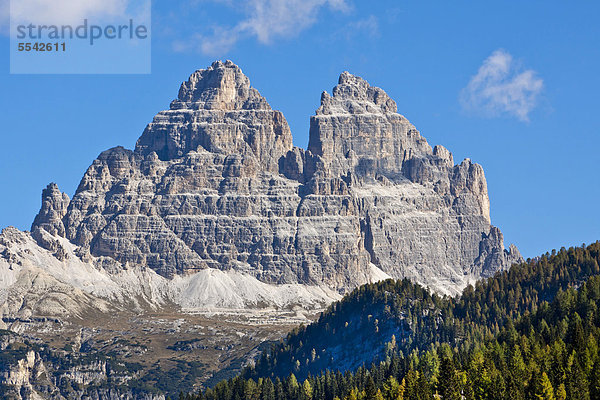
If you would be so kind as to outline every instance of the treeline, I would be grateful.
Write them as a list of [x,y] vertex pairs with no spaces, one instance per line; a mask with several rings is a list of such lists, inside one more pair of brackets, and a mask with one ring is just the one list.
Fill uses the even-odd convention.
[[467,350],[498,334],[507,321],[513,321],[533,312],[544,302],[552,301],[558,292],[580,285],[590,277],[600,273],[600,241],[591,245],[564,249],[543,255],[539,259],[526,262],[466,288],[459,298],[441,297],[407,280],[390,280],[362,286],[329,307],[315,323],[295,329],[286,340],[274,345],[260,357],[255,366],[244,371],[244,378],[285,377],[292,372],[300,379],[327,369],[336,370],[354,370],[360,366],[375,361],[384,361],[395,354],[400,356],[429,349],[432,344],[445,343],[460,350]]
[[475,345],[470,349],[452,347],[449,343],[431,344],[428,350],[414,350],[405,356],[399,350],[386,360],[373,365],[368,369],[360,367],[354,372],[333,372],[328,370],[299,382],[294,373],[285,378],[269,378],[247,379],[241,376],[222,382],[198,395],[180,395],[181,400],[394,400],[433,399],[540,399],[544,400],[565,399],[600,400],[600,355],[598,345],[600,338],[600,277],[592,277],[578,288],[558,289],[551,303],[543,301],[535,312],[524,314],[513,323],[511,319],[495,336]]

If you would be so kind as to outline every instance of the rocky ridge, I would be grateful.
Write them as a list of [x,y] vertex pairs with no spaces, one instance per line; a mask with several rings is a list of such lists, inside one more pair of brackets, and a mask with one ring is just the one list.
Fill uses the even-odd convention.
[[52,184],[43,193],[43,206],[32,227],[32,235],[39,239],[41,230],[63,237],[78,246],[83,260],[95,257],[105,269],[148,267],[164,278],[192,275],[207,268],[238,271],[268,284],[324,285],[342,293],[372,279],[374,269],[395,278],[406,277],[444,293],[457,293],[470,281],[492,273],[522,259],[514,246],[505,251],[501,231],[490,225],[489,202],[483,168],[467,159],[455,166],[450,152],[440,145],[432,149],[412,124],[396,111],[396,103],[383,91],[344,71],[331,95],[324,92],[316,115],[311,118],[308,150],[293,147],[291,132],[281,112],[273,110],[236,65],[227,60],[198,71],[182,84],[177,98],[147,126],[133,151],[118,147],[103,152],[88,169],[71,201]]

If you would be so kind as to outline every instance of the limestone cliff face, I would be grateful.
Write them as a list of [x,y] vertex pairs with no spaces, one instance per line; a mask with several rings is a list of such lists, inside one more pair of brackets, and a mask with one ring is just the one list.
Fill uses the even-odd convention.
[[384,91],[345,71],[331,94],[323,93],[317,114],[312,117],[308,150],[293,147],[291,133],[283,114],[272,109],[237,66],[229,61],[213,63],[209,68],[195,72],[181,87],[178,98],[147,127],[133,151],[118,147],[103,152],[88,169],[70,203],[54,186],[44,191],[42,208],[31,230],[41,229],[64,236],[90,255],[118,261],[121,265],[148,267],[166,277],[190,274],[206,268],[234,269],[268,283],[298,283],[327,286],[342,292],[386,274],[395,278],[408,277],[437,290],[454,294],[470,281],[522,260],[515,247],[505,251],[500,231],[490,225],[487,187],[482,167],[467,160],[455,166],[451,153],[440,145],[433,149],[410,122],[396,111],[396,105]]

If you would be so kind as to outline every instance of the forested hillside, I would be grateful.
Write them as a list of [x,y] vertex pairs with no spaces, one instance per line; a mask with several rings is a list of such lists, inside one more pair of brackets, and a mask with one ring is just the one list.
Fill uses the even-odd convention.
[[403,398],[410,399],[431,398],[436,392],[446,398],[547,398],[600,399],[598,371],[600,367],[597,345],[600,323],[597,310],[600,299],[600,277],[589,278],[600,273],[600,242],[591,245],[561,250],[521,264],[467,288],[459,298],[440,297],[406,280],[381,282],[360,287],[339,302],[333,304],[314,324],[299,328],[261,357],[254,368],[247,369],[241,377],[220,384],[203,395],[210,399],[227,400],[241,398],[271,399],[271,394],[279,399],[339,399]]
[[441,297],[407,280],[395,281],[389,280],[360,287],[340,301],[335,303],[314,324],[299,328],[290,334],[285,342],[275,345],[257,363],[255,368],[246,371],[245,377],[285,377],[292,371],[299,379],[303,379],[310,373],[314,374],[326,369],[346,371],[395,354],[408,354],[414,350],[426,350],[434,343],[447,343],[460,349],[468,349],[499,332],[506,322],[536,310],[545,301],[551,301],[559,291],[578,286],[592,276],[600,273],[600,241],[591,245],[554,251],[529,262],[514,266],[509,270],[467,288],[459,298]]
[[396,355],[369,368],[359,367],[354,373],[325,371],[315,376],[310,376],[300,383],[293,374],[284,379],[260,378],[256,380],[240,377],[220,383],[203,394],[181,397],[194,400],[275,399],[308,400],[314,399],[377,400],[431,399],[435,397],[445,399],[567,399],[590,400],[600,399],[600,357],[598,345],[600,338],[600,318],[598,312],[600,301],[600,277],[592,277],[577,290],[573,288],[558,292],[552,303],[543,302],[536,312],[522,316],[514,325],[510,320],[494,338],[488,339],[468,350],[461,350],[446,343],[432,345],[428,351],[413,351],[409,356]]

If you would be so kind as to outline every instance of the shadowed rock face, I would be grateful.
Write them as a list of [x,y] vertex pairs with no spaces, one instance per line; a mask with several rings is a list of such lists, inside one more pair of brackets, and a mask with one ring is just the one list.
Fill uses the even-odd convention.
[[104,256],[126,265],[149,267],[165,277],[189,274],[205,268],[234,269],[269,283],[300,283],[328,286],[342,292],[373,279],[373,265],[395,278],[408,277],[442,292],[455,293],[469,281],[492,273],[522,259],[515,247],[506,252],[500,231],[490,225],[488,193],[482,167],[467,159],[455,166],[450,152],[441,146],[431,147],[410,122],[396,111],[396,105],[385,92],[344,71],[331,95],[323,93],[317,114],[312,117],[308,150],[293,147],[291,133],[283,114],[272,109],[235,64],[227,60],[198,71],[183,83],[169,110],[160,112],[140,137],[133,152],[119,147],[104,151],[87,170],[71,202],[54,187],[44,190],[42,208],[31,230],[42,229],[62,235],[94,256]]

